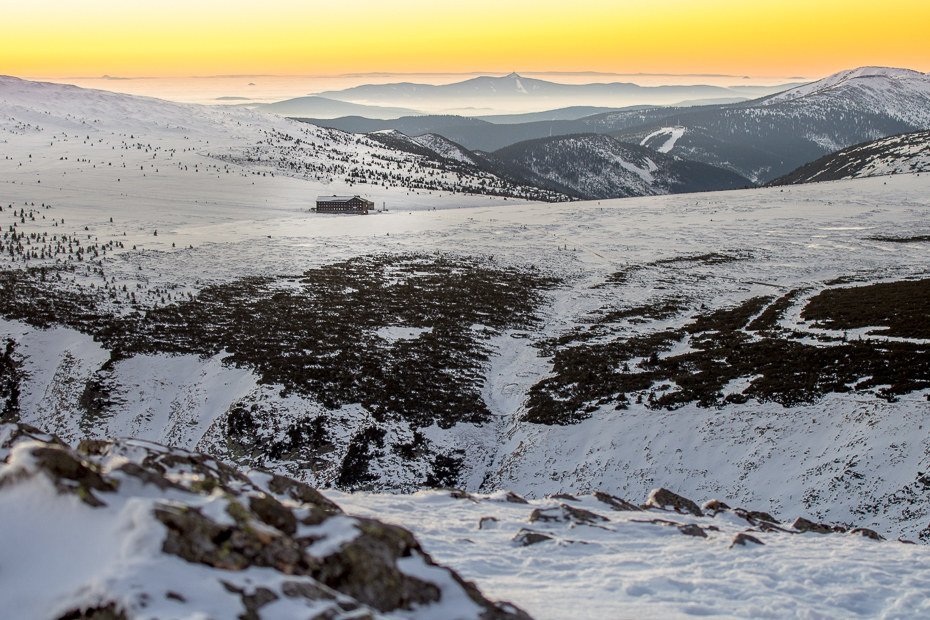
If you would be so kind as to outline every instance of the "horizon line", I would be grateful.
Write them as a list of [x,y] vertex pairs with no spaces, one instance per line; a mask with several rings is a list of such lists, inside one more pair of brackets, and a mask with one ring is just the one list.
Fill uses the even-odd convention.
[[814,76],[739,75],[706,73],[624,73],[589,71],[481,71],[459,72],[382,72],[375,71],[332,74],[247,74],[191,75],[115,76],[106,74],[94,76],[51,76],[45,75],[25,76],[21,79],[56,79],[125,81],[138,80],[171,79],[245,79],[268,78],[309,78],[322,79],[403,76],[467,76],[472,75],[493,77],[498,75],[503,76],[515,73],[521,76],[537,75],[592,76],[641,77],[680,77],[748,79],[780,79],[803,80],[810,79]]

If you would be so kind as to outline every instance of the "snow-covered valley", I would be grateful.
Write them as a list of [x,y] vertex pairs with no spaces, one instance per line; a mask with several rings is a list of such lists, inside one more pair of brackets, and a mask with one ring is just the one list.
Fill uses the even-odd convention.
[[[762,533],[764,550],[726,549],[738,526],[701,543],[660,525],[632,525],[619,543],[590,525],[556,534],[515,565],[509,540],[529,517],[523,505],[450,499],[418,489],[454,486],[485,497],[512,490],[544,509],[558,504],[551,495],[605,493],[639,503],[660,486],[701,503],[711,499],[771,514],[784,526],[798,518],[930,542],[930,378],[925,306],[908,301],[928,278],[930,175],[907,174],[798,186],[582,202],[543,203],[467,192],[457,172],[428,169],[412,158],[399,162],[379,143],[244,110],[212,109],[75,90],[57,99],[27,82],[22,91],[0,90],[0,258],[3,420],[32,424],[69,442],[127,436],[205,452],[244,469],[259,467],[321,487],[345,510],[409,526],[429,552],[494,598],[508,599],[537,617],[914,617],[926,612],[926,548],[836,535]],[[374,160],[418,177],[420,185],[352,183],[324,173],[340,161],[366,169]],[[309,213],[316,195],[358,193],[388,210],[362,217]],[[834,559],[814,579],[837,584],[821,605],[816,587],[779,578],[826,554]],[[712,590],[692,572],[709,556],[710,570],[750,575],[731,590]],[[871,585],[907,575],[900,585],[855,598],[867,562],[878,565]],[[636,554],[660,557],[654,577],[638,576]],[[887,315],[837,311],[860,306],[857,294],[888,309]],[[475,532],[477,514],[498,517],[502,531]],[[626,567],[610,579],[585,562],[611,562]],[[564,569],[592,575],[549,590]],[[764,557],[776,576],[744,571]],[[617,592],[617,606],[597,606],[603,592]],[[753,578],[769,584],[750,599]]]

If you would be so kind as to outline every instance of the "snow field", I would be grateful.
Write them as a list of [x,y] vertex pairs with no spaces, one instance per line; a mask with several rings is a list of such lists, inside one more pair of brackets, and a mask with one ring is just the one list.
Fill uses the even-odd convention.
[[[599,485],[607,492],[641,494],[660,484],[694,497],[719,496],[791,517],[804,515],[873,527],[884,534],[913,536],[924,524],[925,507],[912,514],[892,506],[873,514],[868,507],[895,494],[928,468],[926,416],[919,392],[895,404],[859,396],[835,396],[812,406],[794,408],[750,403],[716,412],[691,407],[660,414],[634,406],[623,414],[606,409],[577,427],[540,427],[520,423],[526,391],[548,372],[548,363],[531,344],[534,339],[560,333],[609,302],[631,307],[680,295],[711,308],[729,306],[758,295],[779,296],[795,288],[822,290],[826,281],[849,275],[871,281],[923,274],[929,253],[924,244],[893,244],[867,240],[870,235],[902,236],[926,229],[928,176],[901,175],[886,179],[867,179],[801,187],[556,205],[519,204],[390,212],[364,218],[287,214],[277,220],[269,213],[265,231],[277,226],[288,233],[269,239],[256,233],[253,219],[205,226],[197,222],[196,233],[218,239],[192,250],[128,251],[102,262],[107,274],[133,284],[139,273],[164,291],[175,285],[194,292],[204,283],[228,281],[244,275],[290,273],[364,253],[448,250],[528,263],[569,278],[569,284],[552,292],[543,330],[529,339],[506,336],[493,341],[497,352],[486,375],[485,395],[497,422],[480,428],[429,429],[429,437],[449,446],[469,447],[463,482],[472,491],[484,482],[536,497],[566,489],[585,492]],[[252,394],[254,377],[192,359],[184,371],[171,370],[182,360],[163,356],[119,362],[115,378],[126,400],[115,418],[81,427],[77,422],[76,389],[106,360],[106,353],[84,336],[82,345],[12,322],[3,331],[23,340],[30,377],[25,389],[23,421],[47,426],[64,437],[131,435],[201,447],[215,419],[242,393]],[[753,258],[715,266],[674,265],[643,267],[629,284],[616,289],[593,289],[611,272],[668,258],[731,250],[750,252]],[[672,320],[618,325],[628,334],[678,327],[690,319],[687,315]],[[841,478],[851,450],[860,456],[858,471],[867,482]],[[186,231],[187,213],[170,214],[166,204],[164,230]],[[345,431],[349,436],[365,419],[347,410]],[[798,321],[799,303],[784,319],[799,330],[817,334]],[[68,206],[66,217],[81,223],[83,208]],[[297,403],[283,407],[296,415],[307,407]],[[268,183],[294,184],[292,179],[266,177]],[[309,472],[287,471],[319,485]],[[217,377],[209,388],[199,385],[200,377]],[[390,471],[379,469],[391,489]]]
[[[530,501],[528,505],[506,502],[502,494],[478,495],[471,499],[456,499],[441,491],[424,491],[413,495],[355,494],[327,491],[326,495],[352,513],[373,516],[410,528],[437,562],[446,563],[493,598],[504,598],[527,610],[536,620],[661,618],[679,619],[703,616],[725,619],[762,618],[836,619],[865,618],[915,618],[930,614],[930,602],[925,593],[930,584],[930,553],[925,547],[894,542],[880,542],[853,535],[762,533],[729,511],[701,518],[660,511],[618,512],[591,496],[579,496],[576,501],[551,498]],[[528,522],[533,510],[557,507],[561,503],[593,512],[610,520],[595,524]],[[511,540],[525,528],[553,539],[523,547]],[[691,523],[720,530],[705,530],[707,538],[683,535],[674,525]],[[748,531],[765,544],[731,545],[735,535]],[[658,518],[673,524],[647,523]]]

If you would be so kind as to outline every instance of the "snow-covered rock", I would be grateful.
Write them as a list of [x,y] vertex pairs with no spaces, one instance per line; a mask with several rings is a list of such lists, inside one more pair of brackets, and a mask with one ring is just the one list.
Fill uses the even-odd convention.
[[[0,423],[0,511],[6,535],[0,538],[0,606],[8,616],[39,620],[109,618],[119,620],[183,618],[434,620],[605,620],[632,613],[639,617],[687,618],[699,612],[726,617],[915,618],[930,612],[924,591],[930,586],[930,549],[884,538],[869,529],[844,527],[798,518],[792,521],[711,500],[702,513],[690,499],[655,488],[644,506],[604,493],[525,500],[511,493],[474,494],[453,488],[406,495],[322,493],[300,482],[262,471],[243,472],[204,454],[133,439],[81,441],[76,449],[33,427]],[[514,602],[493,604],[481,592]]]
[[0,584],[0,607],[8,617],[40,620],[62,618],[238,618],[366,618],[528,620],[528,616],[509,603],[492,603],[452,571],[436,565],[407,530],[374,519],[348,516],[335,504],[305,484],[256,470],[246,474],[205,455],[138,440],[84,441],[75,450],[36,429],[18,424],[0,424],[0,514],[6,534],[0,538],[0,563],[6,575]]

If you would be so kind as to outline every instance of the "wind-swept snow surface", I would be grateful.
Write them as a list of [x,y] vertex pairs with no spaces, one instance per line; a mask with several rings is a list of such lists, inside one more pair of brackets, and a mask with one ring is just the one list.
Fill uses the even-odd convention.
[[[788,523],[772,524],[744,511],[706,511],[704,517],[670,511],[616,509],[618,498],[602,495],[552,497],[524,504],[504,493],[459,498],[434,491],[402,496],[326,492],[329,497],[353,513],[373,516],[403,525],[413,531],[436,560],[447,564],[493,597],[510,599],[538,620],[605,620],[651,618],[674,620],[702,616],[730,619],[757,618],[813,618],[843,620],[854,618],[917,618],[930,614],[926,590],[930,585],[930,549],[893,541],[882,542],[855,534],[794,534]],[[753,538],[739,544],[734,539],[746,533]]]

